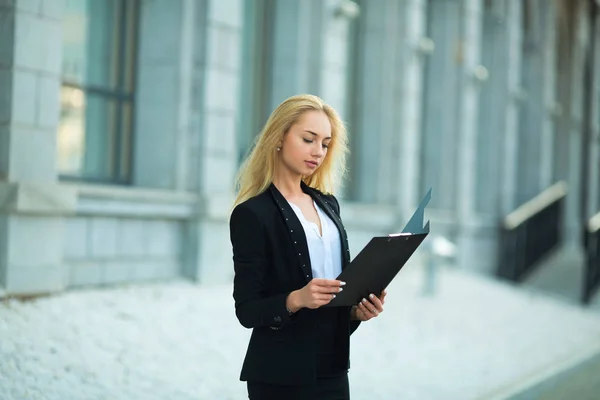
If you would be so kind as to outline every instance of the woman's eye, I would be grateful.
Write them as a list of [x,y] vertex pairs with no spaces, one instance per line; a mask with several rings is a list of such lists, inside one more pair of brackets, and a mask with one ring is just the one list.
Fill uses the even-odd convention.
[[303,139],[305,143],[311,143],[314,141],[307,139]]
[[330,145],[323,144],[323,148],[327,149],[329,146]]

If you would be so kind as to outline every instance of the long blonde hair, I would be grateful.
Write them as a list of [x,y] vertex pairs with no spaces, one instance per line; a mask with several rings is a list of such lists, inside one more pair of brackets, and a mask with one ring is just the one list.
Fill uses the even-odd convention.
[[348,152],[346,127],[334,108],[324,103],[322,99],[313,95],[303,94],[290,97],[283,102],[273,111],[259,135],[255,139],[252,150],[241,166],[236,179],[236,187],[238,194],[233,207],[259,194],[268,188],[273,179],[278,160],[277,146],[283,139],[284,135],[298,120],[303,113],[312,110],[325,112],[330,122],[332,131],[332,138],[329,144],[327,154],[320,166],[314,174],[301,178],[307,185],[326,193],[333,193],[335,183],[341,180],[346,170],[346,157]]

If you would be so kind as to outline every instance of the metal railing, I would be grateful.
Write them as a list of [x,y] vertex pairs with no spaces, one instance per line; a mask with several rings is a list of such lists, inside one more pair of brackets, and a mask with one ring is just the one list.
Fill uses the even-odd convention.
[[562,242],[562,223],[564,206],[567,193],[567,183],[561,181],[553,185],[531,200],[522,205],[505,217],[500,225],[500,240],[497,271],[499,277],[516,282],[521,281],[539,265],[539,261],[551,253]]
[[600,286],[600,213],[598,213],[588,221],[585,232],[585,260],[584,277],[582,296],[582,301],[584,304],[588,304]]

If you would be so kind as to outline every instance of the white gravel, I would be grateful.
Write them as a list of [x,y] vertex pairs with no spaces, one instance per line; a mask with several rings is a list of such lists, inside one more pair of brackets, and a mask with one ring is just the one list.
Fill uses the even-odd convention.
[[[75,291],[27,302],[12,300],[0,302],[0,399],[61,399],[247,399],[245,385],[237,380],[250,332],[239,325],[234,315],[231,285],[205,287],[182,281],[114,288]],[[404,269],[389,290],[384,315],[363,325],[352,337],[351,372],[352,400],[403,399],[476,399],[581,351],[600,343],[600,313],[585,310],[487,279],[450,270],[443,271],[438,292],[433,298],[421,296],[421,272],[416,264]]]

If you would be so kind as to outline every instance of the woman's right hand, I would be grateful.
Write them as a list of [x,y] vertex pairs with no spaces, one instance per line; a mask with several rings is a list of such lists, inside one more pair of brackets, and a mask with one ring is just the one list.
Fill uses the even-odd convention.
[[316,309],[329,303],[337,294],[343,290],[344,282],[337,280],[318,278],[313,278],[306,286],[301,289],[291,292],[287,299],[286,304],[287,308],[292,312],[295,312],[302,308]]

